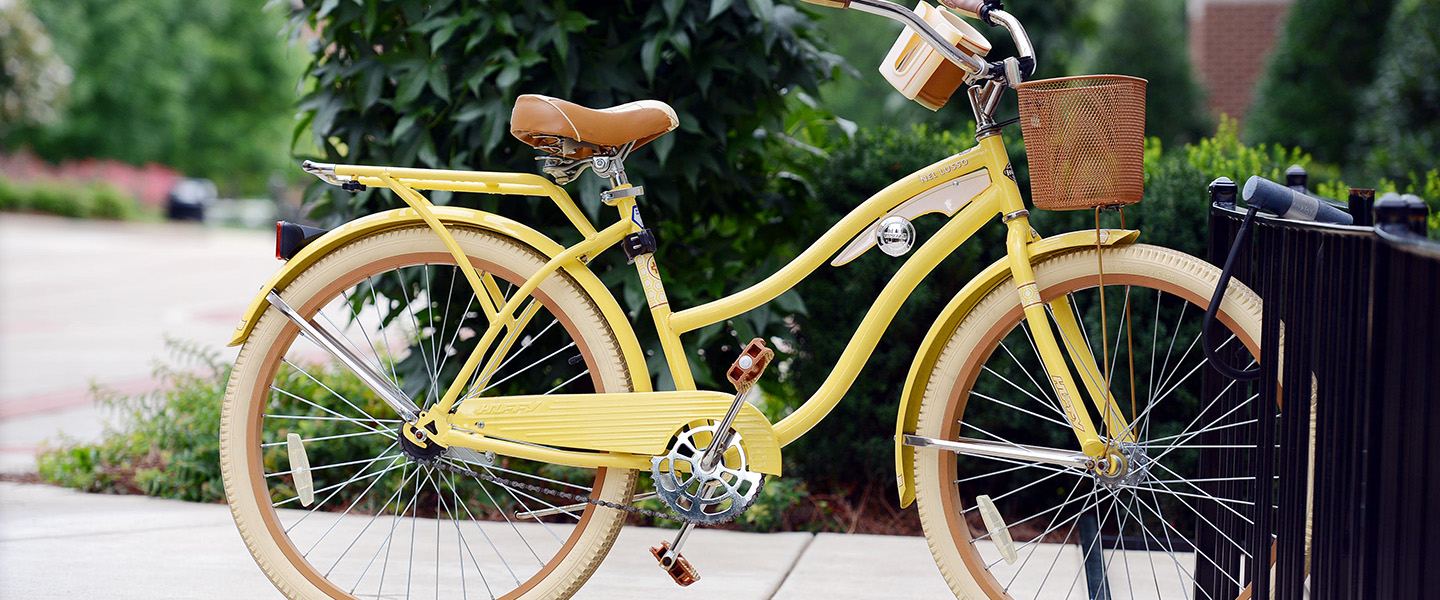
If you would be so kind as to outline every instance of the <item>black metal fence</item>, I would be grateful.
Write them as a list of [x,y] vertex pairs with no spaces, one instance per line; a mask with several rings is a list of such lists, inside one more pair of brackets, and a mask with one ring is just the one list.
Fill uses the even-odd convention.
[[[1232,574],[1253,577],[1252,600],[1310,598],[1337,599],[1418,599],[1440,597],[1440,433],[1440,389],[1440,246],[1411,233],[1410,215],[1377,206],[1378,226],[1335,226],[1257,217],[1251,245],[1237,265],[1234,278],[1251,286],[1265,300],[1260,380],[1240,386],[1211,370],[1205,384],[1220,390],[1231,384],[1232,406],[1239,407],[1249,398],[1276,399],[1253,402],[1230,419],[1254,424],[1216,432],[1216,436],[1241,436],[1273,450],[1202,461],[1203,475],[1230,486],[1229,475],[1254,474],[1245,491],[1255,502],[1238,516],[1213,507],[1207,517],[1240,539],[1244,552],[1217,540],[1198,539],[1196,544],[1214,550],[1215,564],[1197,565],[1197,598],[1236,598]],[[1224,264],[1244,214],[1218,203],[1211,208],[1209,260]],[[1216,489],[1218,498],[1237,497],[1234,490]],[[1236,442],[1217,438],[1216,445]]]

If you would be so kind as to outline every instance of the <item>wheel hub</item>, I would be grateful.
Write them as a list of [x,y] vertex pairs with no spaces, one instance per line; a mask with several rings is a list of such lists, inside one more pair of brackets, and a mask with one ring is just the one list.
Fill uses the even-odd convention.
[[[435,443],[428,441],[428,436],[426,430],[415,428],[409,424],[402,424],[397,432],[397,438],[400,450],[406,456],[415,461],[428,464],[445,453],[446,448]],[[411,440],[412,436],[423,443],[417,443]]]
[[1153,461],[1146,452],[1143,446],[1135,443],[1122,442],[1116,447],[1117,452],[1110,454],[1106,462],[1111,468],[1099,468],[1095,469],[1095,475],[1099,483],[1108,489],[1118,489],[1126,487],[1132,487],[1147,479],[1149,475],[1149,468]]

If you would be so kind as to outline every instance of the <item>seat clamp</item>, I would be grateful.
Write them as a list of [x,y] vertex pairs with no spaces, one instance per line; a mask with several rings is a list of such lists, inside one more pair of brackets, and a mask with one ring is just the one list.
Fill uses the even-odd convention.
[[633,187],[615,190],[606,190],[601,192],[601,198],[604,203],[608,205],[612,205],[619,200],[623,198],[644,195],[644,190],[643,186],[631,186]]

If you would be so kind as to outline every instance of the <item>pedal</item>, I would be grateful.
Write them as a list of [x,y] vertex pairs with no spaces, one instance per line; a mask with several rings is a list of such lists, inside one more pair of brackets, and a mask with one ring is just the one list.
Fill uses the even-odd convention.
[[662,541],[660,547],[652,547],[650,550],[657,560],[662,569],[666,571],[678,585],[685,587],[694,583],[701,578],[691,564],[679,553],[671,550],[670,542]]
[[745,391],[758,380],[774,356],[774,351],[767,348],[762,338],[757,337],[747,344],[735,361],[727,371],[727,378],[736,387],[737,391]]

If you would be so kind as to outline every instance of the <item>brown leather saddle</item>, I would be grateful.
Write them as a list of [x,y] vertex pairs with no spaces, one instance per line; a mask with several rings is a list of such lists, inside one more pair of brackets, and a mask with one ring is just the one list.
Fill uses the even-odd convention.
[[513,109],[510,131],[518,139],[536,148],[562,157],[581,159],[597,154],[613,154],[633,141],[632,150],[678,127],[678,119],[673,109],[664,103],[656,100],[642,100],[604,109],[591,109],[560,99],[541,95],[527,94],[519,97]]

